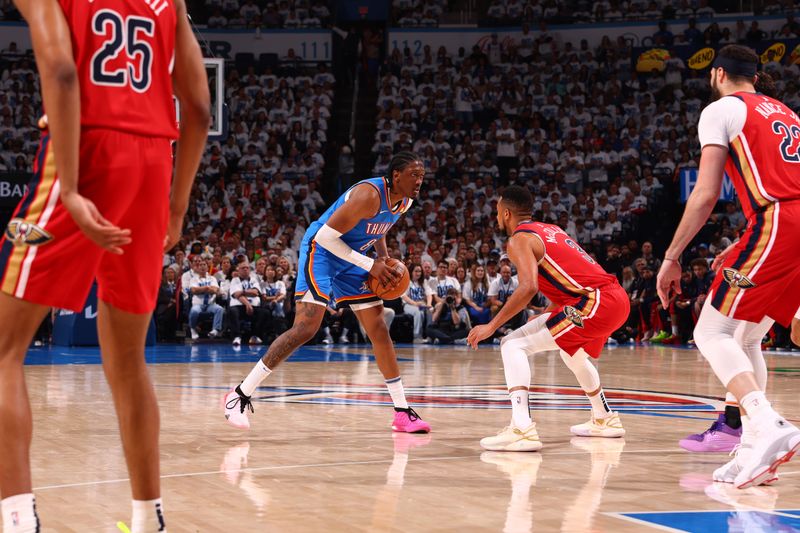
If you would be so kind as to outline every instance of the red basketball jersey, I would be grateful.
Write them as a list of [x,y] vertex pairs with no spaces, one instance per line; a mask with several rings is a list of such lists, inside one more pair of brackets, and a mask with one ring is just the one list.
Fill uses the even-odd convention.
[[555,225],[536,222],[522,222],[513,233],[533,233],[541,239],[545,248],[545,255],[538,264],[539,282],[539,289],[549,300],[558,305],[565,305],[593,291],[609,284],[617,284],[616,277],[608,273],[559,227]]
[[171,75],[174,59],[176,24],[176,11],[172,0],[59,0],[71,31],[73,54],[78,69],[81,92],[81,126],[104,128],[153,137],[178,138]]
[[739,92],[732,95],[745,103],[747,110],[746,119],[741,133],[730,141],[728,158],[725,169],[735,188],[747,218],[774,202],[800,199],[800,120],[795,112],[779,101],[758,93]]

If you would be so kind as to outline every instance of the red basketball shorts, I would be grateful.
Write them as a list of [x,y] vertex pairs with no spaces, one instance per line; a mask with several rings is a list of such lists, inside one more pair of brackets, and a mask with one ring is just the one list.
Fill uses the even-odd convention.
[[774,203],[754,215],[748,222],[747,229],[733,251],[729,254],[715,278],[710,291],[711,305],[724,315],[733,318],[757,323],[767,316],[788,327],[800,303],[800,261],[800,201]]
[[92,242],[80,231],[59,199],[60,186],[49,135],[43,137],[34,166],[34,176],[24,197],[18,206],[0,242],[0,290],[7,294],[33,303],[78,311],[82,309],[93,281],[97,279],[99,299],[123,311],[141,314],[153,312],[160,281],[164,239],[167,225],[172,167],[170,139],[145,137],[106,129],[84,129],[81,133],[79,191],[96,205],[102,216],[123,229],[130,229],[132,242],[124,247],[122,256],[108,253]]
[[576,298],[574,302],[561,306],[553,312],[546,322],[546,326],[558,346],[570,355],[574,355],[581,348],[594,358],[598,358],[609,337],[625,323],[628,318],[630,310],[629,296],[619,284],[612,284],[596,290],[583,297]]

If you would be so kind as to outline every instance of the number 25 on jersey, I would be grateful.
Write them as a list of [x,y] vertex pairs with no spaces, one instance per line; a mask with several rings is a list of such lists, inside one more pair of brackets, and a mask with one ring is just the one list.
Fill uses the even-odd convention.
[[153,51],[149,41],[154,37],[155,22],[151,19],[133,15],[125,17],[110,9],[102,9],[93,16],[91,28],[94,34],[105,39],[102,45],[92,56],[90,78],[94,84],[103,86],[122,87],[129,85],[135,92],[144,93],[150,88]]

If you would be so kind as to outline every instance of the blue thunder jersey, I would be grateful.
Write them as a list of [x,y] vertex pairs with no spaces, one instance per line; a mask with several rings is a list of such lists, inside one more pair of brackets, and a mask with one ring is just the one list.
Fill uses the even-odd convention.
[[[349,189],[328,208],[319,219],[311,223],[304,236],[303,245],[309,245],[323,225],[328,221],[335,211],[344,205],[353,189],[363,184],[369,184],[377,190],[381,199],[380,209],[374,216],[360,220],[355,227],[341,236],[342,240],[353,249],[363,254],[369,251],[377,241],[382,238],[411,206],[412,200],[408,198],[403,199],[393,210],[393,206],[389,205],[389,194],[388,185],[384,177],[375,177],[358,182]],[[320,248],[324,248],[316,244]]]
[[366,183],[378,190],[381,200],[380,207],[375,214],[359,221],[354,228],[342,235],[341,239],[349,246],[361,253],[367,253],[378,240],[384,236],[411,205],[411,199],[405,199],[392,209],[389,203],[388,188],[384,177],[376,177],[359,182],[347,191],[316,221],[310,225],[304,236],[299,255],[298,276],[296,281],[295,300],[303,300],[309,291],[315,302],[324,304],[329,303],[331,295],[337,305],[350,305],[381,301],[368,287],[368,273],[361,268],[336,256],[319,245],[314,239],[318,231],[347,200],[353,188]]

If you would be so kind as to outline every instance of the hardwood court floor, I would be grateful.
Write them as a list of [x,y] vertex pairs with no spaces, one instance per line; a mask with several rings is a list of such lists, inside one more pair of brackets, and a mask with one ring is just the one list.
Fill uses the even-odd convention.
[[[785,465],[775,486],[742,491],[711,483],[711,471],[728,459],[725,454],[687,454],[676,445],[682,436],[706,429],[723,391],[697,351],[659,347],[623,347],[605,352],[598,365],[612,408],[620,410],[628,433],[624,440],[582,439],[570,436],[569,426],[588,419],[588,403],[556,353],[535,357],[533,407],[545,447],[541,453],[482,453],[477,441],[503,427],[509,419],[499,349],[490,347],[475,352],[463,347],[398,347],[404,381],[411,402],[434,429],[429,436],[391,434],[389,427],[392,411],[378,371],[366,347],[307,347],[270,377],[259,392],[250,433],[227,427],[218,408],[221,395],[249,371],[258,353],[254,350],[233,351],[229,344],[157,348],[148,355],[161,406],[163,489],[169,532],[261,531],[278,532],[358,531],[461,532],[597,531],[602,532],[655,531],[783,531],[800,530],[800,461]],[[129,492],[113,408],[95,349],[32,349],[26,369],[34,409],[33,478],[44,531],[116,531],[115,522],[129,520]],[[770,381],[768,393],[776,407],[792,420],[800,418],[797,385],[800,374],[800,357],[769,355]]]

